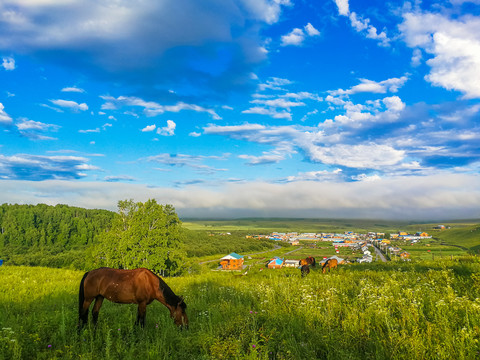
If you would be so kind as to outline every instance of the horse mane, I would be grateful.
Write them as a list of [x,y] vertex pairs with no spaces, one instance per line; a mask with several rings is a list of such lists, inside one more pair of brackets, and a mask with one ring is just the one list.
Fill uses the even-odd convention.
[[159,282],[159,288],[163,295],[168,305],[176,307],[176,306],[180,305],[184,311],[186,309],[186,305],[182,297],[176,295],[173,291],[165,282],[161,277],[156,274],[153,274],[158,278]]

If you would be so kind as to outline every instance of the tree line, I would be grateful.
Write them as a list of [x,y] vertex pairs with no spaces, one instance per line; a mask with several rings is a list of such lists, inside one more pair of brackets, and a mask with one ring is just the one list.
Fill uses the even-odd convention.
[[86,270],[102,266],[125,268],[145,267],[165,275],[174,275],[186,270],[195,268],[195,258],[199,256],[237,252],[250,252],[261,251],[272,247],[271,241],[253,241],[245,239],[245,234],[233,234],[233,236],[214,236],[202,231],[192,231],[182,227],[181,222],[173,206],[159,204],[154,200],[149,200],[144,203],[131,200],[118,201],[118,211],[92,210],[64,205],[49,206],[44,204],[32,205],[14,205],[4,204],[0,206],[0,258],[13,265],[20,265],[75,268]]

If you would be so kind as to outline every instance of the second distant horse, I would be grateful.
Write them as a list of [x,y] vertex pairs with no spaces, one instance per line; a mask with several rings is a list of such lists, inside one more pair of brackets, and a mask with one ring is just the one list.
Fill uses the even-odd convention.
[[315,267],[316,265],[316,261],[314,257],[311,256],[304,259],[302,259],[299,261],[299,265],[301,266],[305,265],[309,265]]
[[327,259],[325,263],[324,263],[322,267],[322,271],[325,275],[327,268],[330,273],[331,268],[332,269],[336,269],[338,264],[338,263],[337,259]]

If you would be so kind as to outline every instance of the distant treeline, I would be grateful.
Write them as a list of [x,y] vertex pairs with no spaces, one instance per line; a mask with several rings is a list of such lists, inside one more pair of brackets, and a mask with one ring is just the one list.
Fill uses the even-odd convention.
[[[92,210],[64,205],[51,206],[46,204],[30,205],[18,205],[2,204],[0,208],[0,259],[11,265],[43,266],[61,268],[89,269],[95,265],[92,250],[99,243],[100,235],[111,229],[115,218],[120,215],[115,212],[104,210]],[[181,247],[186,256],[192,260],[186,262],[196,263],[194,258],[204,256],[218,254],[225,255],[234,251],[240,253],[251,253],[268,249],[273,247],[273,242],[269,240],[256,240],[246,239],[243,232],[234,232],[229,236],[211,236],[207,231],[194,231],[181,227],[180,232]]]
[[64,205],[49,206],[44,204],[34,205],[15,205],[3,204],[0,208],[0,248],[9,247],[29,248],[34,247],[54,247],[68,250],[80,246],[84,246],[93,243],[95,237],[110,226],[115,213],[110,211],[97,209],[92,210]]

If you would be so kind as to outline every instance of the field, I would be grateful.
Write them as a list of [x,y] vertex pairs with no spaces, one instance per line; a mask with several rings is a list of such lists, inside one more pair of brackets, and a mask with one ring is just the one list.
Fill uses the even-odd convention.
[[305,278],[301,278],[298,269],[264,270],[254,266],[245,277],[236,273],[204,271],[200,274],[165,279],[175,292],[185,296],[190,323],[189,330],[178,331],[169,317],[167,309],[157,302],[147,308],[146,328],[140,330],[134,326],[136,306],[104,302],[97,329],[91,327],[76,333],[78,285],[83,273],[70,270],[7,266],[0,266],[0,359],[262,359],[476,359],[480,353],[480,260],[475,257],[461,257],[453,260],[443,258],[433,261],[341,265],[336,272],[324,274],[315,269]]

